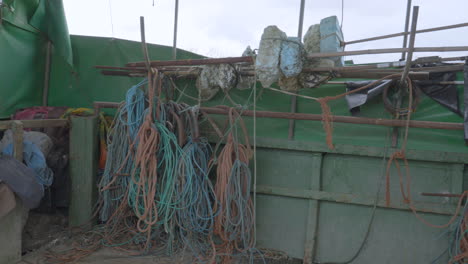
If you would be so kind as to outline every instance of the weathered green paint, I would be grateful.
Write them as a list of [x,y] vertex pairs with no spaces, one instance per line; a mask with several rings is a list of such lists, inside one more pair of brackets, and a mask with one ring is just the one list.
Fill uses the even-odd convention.
[[[257,146],[265,148],[290,150],[314,152],[322,153],[341,154],[369,157],[387,157],[396,149],[386,149],[382,147],[375,147],[339,144],[334,144],[335,147],[332,151],[325,143],[321,143],[306,141],[302,141],[271,138],[263,138],[257,137]],[[406,156],[409,160],[438,162],[455,163],[463,164],[468,163],[468,153],[436,151],[428,151],[408,149],[406,152]],[[207,136],[211,142],[215,143],[219,141],[219,137],[212,131],[208,131],[206,126],[203,130],[203,134]],[[253,142],[252,138],[250,138],[250,142]]]
[[[293,257],[303,258],[305,263],[310,260],[307,249],[315,248],[311,254],[312,262],[343,261],[349,259],[359,247],[367,228],[379,185],[384,178],[386,163],[382,158],[365,155],[326,153],[315,152],[302,145],[294,144],[300,150],[282,149],[272,141],[263,141],[257,138],[257,159],[258,170],[257,191],[258,195],[257,212],[258,248],[266,247],[285,251]],[[430,228],[419,222],[401,198],[398,175],[392,165],[390,186],[392,202],[390,208],[385,205],[385,184],[381,185],[376,215],[368,241],[355,263],[428,263],[442,253],[448,245],[448,237],[442,234],[444,230]],[[447,221],[454,212],[456,199],[420,196],[421,192],[439,192],[461,193],[463,188],[464,163],[456,163],[424,161],[415,156],[409,162],[411,178],[411,192],[413,201],[423,217],[434,224],[441,224]],[[454,156],[447,159],[458,160]],[[444,255],[442,262],[448,259]]]
[[16,207],[7,215],[0,219],[0,264],[8,264],[15,263],[20,260],[21,260],[22,238],[23,214],[26,218],[27,211],[23,208],[21,200],[17,198],[16,201]]
[[73,116],[71,119],[70,146],[70,166],[71,188],[71,199],[69,211],[69,222],[70,226],[79,226],[88,223],[92,217],[97,195],[96,179],[98,158],[97,151],[98,142],[97,137],[98,133],[97,124],[97,117],[83,117]]

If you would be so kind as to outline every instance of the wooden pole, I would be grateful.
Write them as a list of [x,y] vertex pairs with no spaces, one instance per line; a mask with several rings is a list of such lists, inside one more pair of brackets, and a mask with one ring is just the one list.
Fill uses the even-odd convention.
[[23,141],[24,129],[22,121],[18,121],[14,120],[12,124],[13,140],[13,150],[14,158],[18,160],[19,162],[23,162]]
[[50,82],[50,73],[51,63],[51,59],[52,53],[51,55],[52,46],[52,42],[48,39],[46,46],[46,62],[45,66],[44,83],[43,90],[42,103],[43,107],[48,105],[48,97]]
[[[406,15],[405,23],[404,32],[407,33],[409,28],[409,22],[410,20],[412,0],[407,0],[407,4]],[[407,46],[407,42],[408,34],[406,34],[404,35],[403,44],[403,48],[406,48]],[[401,62],[405,60],[406,52],[402,52]]]
[[96,185],[98,153],[98,137],[97,120],[97,116],[85,117],[71,116],[70,146],[70,168],[71,188],[69,214],[69,223],[71,227],[75,227],[90,223],[92,224],[93,209],[95,205],[97,196],[97,189]]

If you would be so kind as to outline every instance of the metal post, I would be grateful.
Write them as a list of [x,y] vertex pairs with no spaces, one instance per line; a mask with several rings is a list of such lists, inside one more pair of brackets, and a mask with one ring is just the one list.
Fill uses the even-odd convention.
[[[299,21],[298,30],[298,37],[301,42],[302,42],[303,21],[304,18],[305,0],[301,0],[300,11]],[[294,138],[295,120],[290,120],[289,125],[288,140],[293,140]],[[297,109],[297,97],[292,95],[291,100],[291,106],[290,110],[292,113],[296,113]]]
[[45,69],[44,84],[43,89],[42,104],[43,106],[47,106],[48,104],[48,97],[50,82],[50,76],[51,60],[51,56],[52,44],[50,40],[47,41],[46,52],[46,60]]
[[[407,5],[406,16],[404,32],[407,33],[409,28],[410,12],[411,10],[412,0],[407,0]],[[403,48],[406,48],[407,46],[407,42],[408,34],[406,34],[404,35],[403,44]],[[406,52],[402,52],[401,62],[405,60]]]
[[[416,32],[419,9],[419,6],[415,6],[413,9],[412,21],[411,28],[409,46],[408,51],[408,55],[404,70],[400,80],[400,84],[403,85],[408,75],[409,71],[411,67],[414,48]],[[396,147],[398,143],[398,128],[395,127],[393,130],[392,141],[392,147]],[[396,107],[400,109],[404,92],[401,87],[398,93],[398,97]],[[399,116],[398,112],[395,118],[398,119],[400,118],[400,114]],[[408,111],[412,111],[412,109],[408,109]]]
[[403,74],[400,81],[403,83],[407,76],[409,72],[411,65],[413,55],[415,40],[417,24],[419,10],[419,6],[415,6],[413,10],[411,29],[410,36],[408,52],[407,62],[405,66]]
[[175,0],[175,11],[174,26],[174,30],[173,47],[173,60],[176,60],[177,56],[177,39],[178,21],[178,14],[179,4],[179,0]]

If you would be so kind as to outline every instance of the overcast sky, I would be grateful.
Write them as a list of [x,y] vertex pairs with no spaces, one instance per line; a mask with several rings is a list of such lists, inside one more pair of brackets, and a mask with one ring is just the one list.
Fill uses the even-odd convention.
[[[264,28],[269,25],[276,25],[290,36],[297,36],[299,8],[300,0],[180,0],[179,13],[178,47],[207,56],[214,57],[240,56],[247,45],[257,49]],[[171,46],[173,37],[174,11],[174,0],[153,0],[141,0],[64,0],[70,34],[94,36],[104,36],[140,41],[139,16],[145,16],[146,32],[148,42]],[[346,41],[400,32],[404,30],[404,25],[407,0],[344,0],[344,14],[343,33]],[[468,22],[468,0],[413,0],[413,5],[420,5],[418,29]],[[435,46],[468,46],[468,27],[431,33],[418,34],[416,38],[416,46],[422,47]],[[341,0],[306,0],[304,24],[304,35],[309,26],[320,22],[322,18],[335,15],[341,20]],[[346,50],[354,50],[376,48],[396,48],[402,46],[402,38],[389,39],[346,46]],[[399,60],[400,54],[384,54],[347,57],[357,63]],[[468,52],[453,52],[440,55],[447,56],[466,56]],[[429,53],[418,53],[415,57],[434,55]]]

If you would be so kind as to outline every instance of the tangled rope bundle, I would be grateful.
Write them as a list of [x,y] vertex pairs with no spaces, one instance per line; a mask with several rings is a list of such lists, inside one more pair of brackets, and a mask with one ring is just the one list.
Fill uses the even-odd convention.
[[[253,234],[255,221],[255,214],[253,209],[253,205],[250,193],[251,175],[248,166],[250,157],[253,153],[249,142],[245,125],[237,112],[234,108],[230,108],[229,113],[229,119],[231,127],[226,143],[218,158],[217,177],[215,188],[215,193],[219,200],[220,211],[215,220],[215,233],[224,243],[217,245],[217,250],[222,254],[228,256],[223,259],[228,262],[229,256],[233,254],[234,250],[239,254],[247,253],[253,249],[254,245],[254,238]],[[235,119],[239,119],[240,126],[245,136],[245,144],[238,143],[236,135],[237,128]]]

